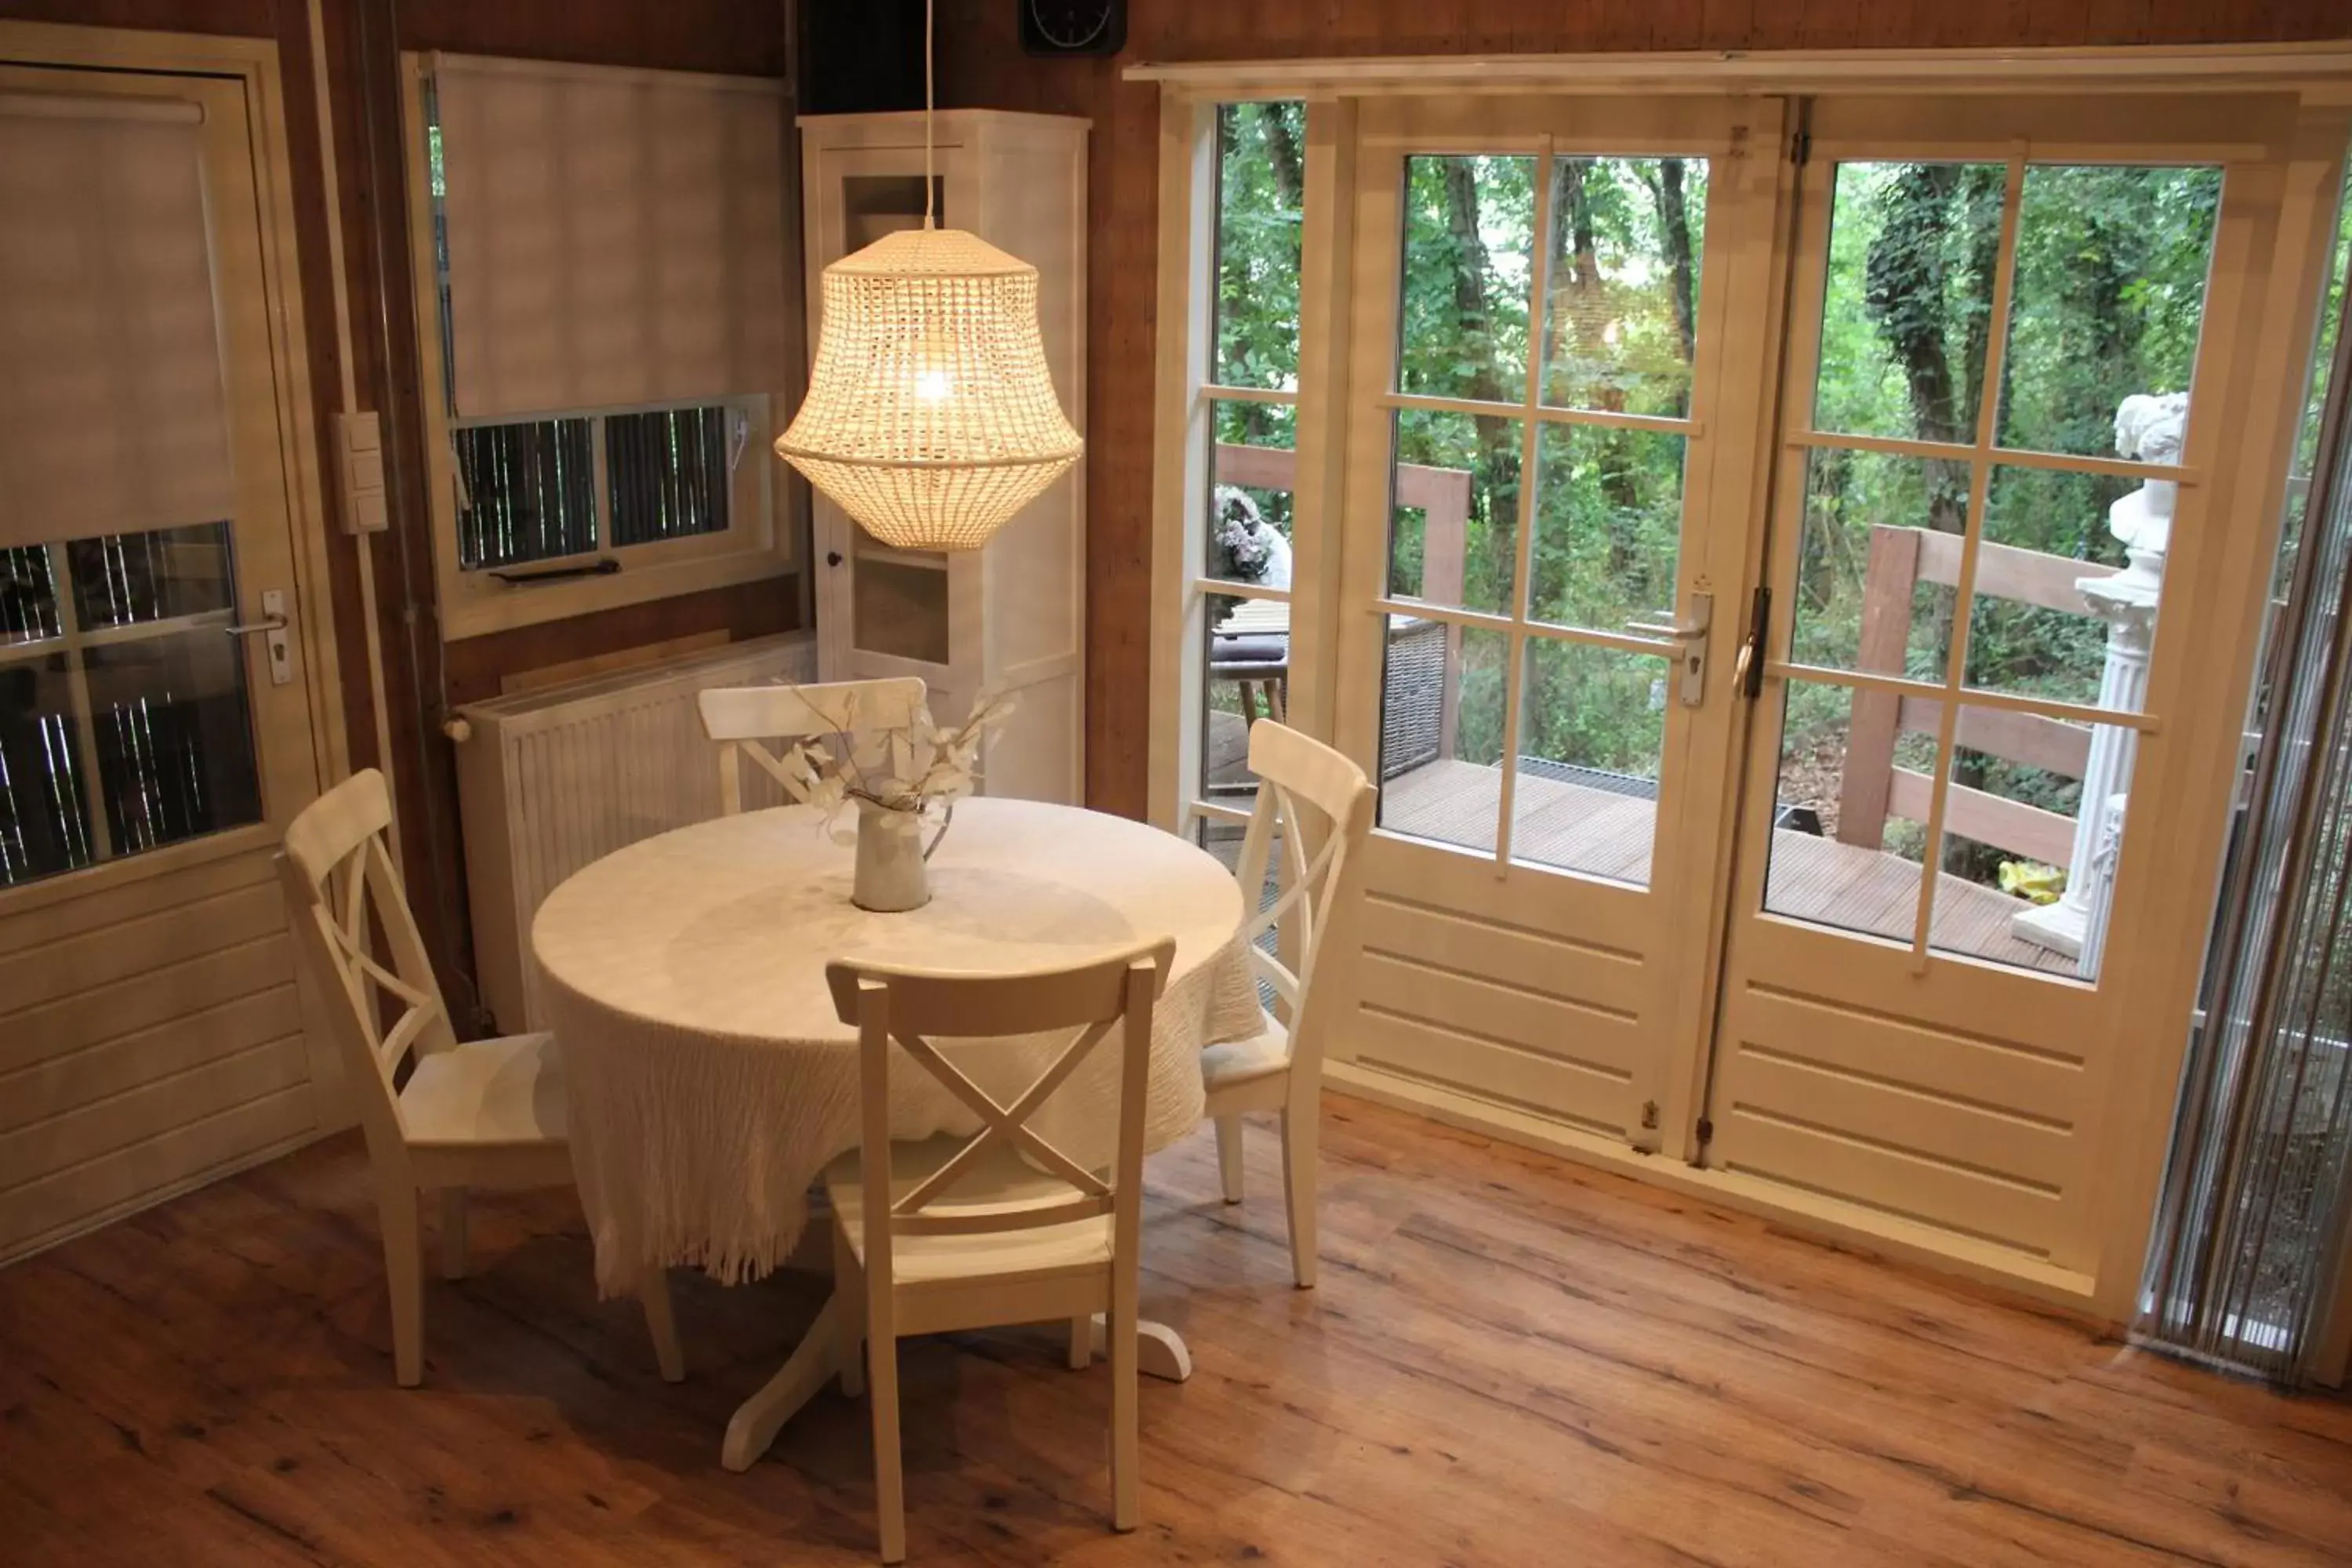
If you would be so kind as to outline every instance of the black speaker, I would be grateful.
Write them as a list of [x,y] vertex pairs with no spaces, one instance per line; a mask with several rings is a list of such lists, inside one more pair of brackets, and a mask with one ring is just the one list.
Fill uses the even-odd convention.
[[818,114],[919,110],[924,107],[924,0],[809,0],[802,5],[797,94],[798,112]]
[[1100,57],[1115,55],[1125,46],[1128,16],[1126,0],[1013,0],[1020,8],[1020,38],[1024,51],[1033,55]]

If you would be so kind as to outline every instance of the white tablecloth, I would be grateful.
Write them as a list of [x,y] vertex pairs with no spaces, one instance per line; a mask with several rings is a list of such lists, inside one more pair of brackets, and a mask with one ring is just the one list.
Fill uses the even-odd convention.
[[[996,971],[1074,962],[1160,934],[1177,938],[1174,969],[1156,1016],[1147,1147],[1159,1149],[1188,1133],[1203,1110],[1199,1057],[1203,1045],[1255,1032],[1259,999],[1238,932],[1244,908],[1234,880],[1214,858],[1179,838],[1123,818],[1031,802],[966,800],[929,867],[932,903],[909,914],[870,914],[851,904],[852,850],[834,844],[809,808],[782,808],[704,823],[645,840],[578,871],[543,902],[532,928],[542,998],[565,1064],[572,1154],[605,1295],[629,1292],[647,1265],[696,1265],[730,1282],[755,1277],[784,1260],[804,1226],[808,1188],[825,1163],[858,1142],[856,1032],[837,1020],[822,973],[830,959],[861,952],[938,967]],[[1075,1156],[1107,1159],[1115,1123],[1116,1051],[1100,1048],[1032,1123]],[[1005,1041],[940,1042],[952,1059],[1003,1103],[1044,1070],[1066,1036]],[[977,1130],[976,1119],[909,1059],[894,1057],[892,1131],[903,1139]]]

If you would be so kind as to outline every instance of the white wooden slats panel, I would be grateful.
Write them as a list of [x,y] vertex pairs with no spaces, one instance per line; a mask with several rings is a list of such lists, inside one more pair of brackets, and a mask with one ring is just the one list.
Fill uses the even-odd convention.
[[1359,1065],[1517,1108],[1538,1110],[1542,1116],[1613,1139],[1622,1138],[1636,1116],[1632,1083],[1625,1077],[1424,1019],[1413,1019],[1368,1005],[1360,1007],[1349,1028],[1351,1058]]
[[0,996],[12,1010],[36,1006],[143,973],[156,965],[182,961],[285,930],[284,902],[274,887],[263,884],[205,897],[193,902],[0,959]]
[[1957,1100],[1863,1079],[1751,1042],[1727,1068],[1719,1103],[1738,1112],[1754,1111],[1837,1129],[1863,1130],[1919,1159],[2033,1187],[2054,1196],[2074,1168],[2074,1141],[2067,1126],[2028,1115],[1969,1105]]
[[442,130],[456,411],[468,417],[507,416],[779,391],[792,385],[785,161],[788,98],[781,81],[436,55],[431,65]]
[[[274,885],[268,856],[236,853],[217,856],[144,879],[44,904],[37,910],[0,915],[0,961],[25,950],[48,944],[77,934],[110,928],[137,916],[192,902],[201,898],[257,885]],[[272,836],[266,829],[246,830],[257,849],[270,842]]]
[[1643,1005],[1646,979],[1640,961],[1622,952],[1571,942],[1475,916],[1420,909],[1388,897],[1371,896],[1364,900],[1358,925],[1367,952],[1411,953],[1425,961],[1457,970],[1472,971],[1500,982],[1546,992],[1601,1012],[1630,1017]]
[[2061,1195],[1918,1156],[1906,1149],[1855,1132],[1807,1125],[1759,1111],[1733,1110],[1717,1116],[1717,1169],[1763,1177],[1800,1189],[2041,1255],[2048,1254],[2064,1240],[2066,1217]]
[[318,1118],[284,910],[266,844],[0,921],[0,1259],[308,1136]]
[[236,513],[226,399],[206,222],[202,113],[196,104],[55,93],[0,92],[0,547],[217,521]]
[[147,1029],[168,1027],[179,1020],[230,1001],[281,985],[294,971],[289,935],[279,931],[234,947],[199,954],[43,1006],[0,1016],[0,1073],[14,1071]]
[[1361,962],[1359,994],[1364,1006],[1457,1026],[1469,1027],[1537,1054],[1574,1062],[1617,1077],[1629,1076],[1639,1048],[1639,1031],[1633,1015],[1602,1011],[1535,989],[1384,954],[1367,952]]
[[299,1083],[176,1125],[172,1130],[121,1148],[105,1156],[0,1191],[0,1263],[196,1185],[216,1174],[291,1147],[309,1136],[313,1126],[313,1093],[308,1083]]
[[54,1118],[109,1098],[300,1033],[302,1022],[297,988],[289,984],[237,996],[218,1005],[185,1014],[155,1027],[135,1031],[71,1050],[12,1072],[0,1073],[0,1134]]
[[1899,1021],[1822,1000],[1751,986],[1748,1004],[1748,1033],[1757,1039],[1832,1070],[2071,1127],[2082,1120],[2084,1072],[2081,1059],[2038,1051],[1980,1036],[1952,1033]]
[[307,1086],[308,1062],[298,1028],[295,1034],[278,1036],[188,1070],[168,1076],[152,1075],[137,1086],[0,1134],[0,1169],[26,1183],[70,1168],[87,1165],[191,1122],[282,1090]]

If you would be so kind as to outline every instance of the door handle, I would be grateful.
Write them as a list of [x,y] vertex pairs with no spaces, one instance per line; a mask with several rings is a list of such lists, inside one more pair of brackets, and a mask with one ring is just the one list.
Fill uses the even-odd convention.
[[253,622],[234,622],[222,628],[225,634],[236,639],[259,636],[265,639],[265,648],[272,685],[283,686],[293,680],[288,608],[284,591],[271,588],[261,595],[262,617]]
[[1631,634],[1669,640],[1681,644],[1676,655],[1679,676],[1679,698],[1684,706],[1696,708],[1704,702],[1708,635],[1711,629],[1714,594],[1699,591],[1691,595],[1687,617],[1665,624],[1636,621],[1627,623],[1626,629]]

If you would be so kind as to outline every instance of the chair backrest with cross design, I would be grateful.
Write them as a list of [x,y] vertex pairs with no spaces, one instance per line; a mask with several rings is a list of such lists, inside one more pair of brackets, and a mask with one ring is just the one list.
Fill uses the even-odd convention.
[[[1249,763],[1259,782],[1255,805],[1240,852],[1236,873],[1246,904],[1265,904],[1245,919],[1244,932],[1255,974],[1274,994],[1289,1035],[1293,1071],[1319,1079],[1320,1033],[1308,1011],[1315,976],[1340,900],[1352,883],[1357,852],[1370,829],[1375,791],[1362,770],[1338,751],[1284,725],[1262,720],[1250,731]],[[1265,899],[1271,869],[1276,897]],[[1271,952],[1263,938],[1271,931],[1277,938]]]
[[385,843],[392,808],[383,773],[371,768],[353,774],[301,813],[288,830],[278,863],[296,942],[311,978],[321,992],[373,1162],[404,1169],[407,1154],[395,1083],[409,1058],[456,1048],[457,1043],[444,1001]]
[[805,799],[808,778],[795,773],[764,742],[798,741],[837,735],[856,738],[879,731],[908,731],[926,703],[926,685],[919,678],[904,677],[812,684],[710,689],[698,694],[698,706],[707,735],[719,745],[719,783],[722,815],[738,815],[742,808],[740,763],[749,760],[775,780],[793,802]]
[[[1079,966],[999,975],[944,973],[854,961],[835,961],[826,970],[838,1016],[859,1028],[866,1268],[887,1279],[892,1237],[1010,1233],[1109,1215],[1113,1221],[1113,1257],[1131,1256],[1139,1239],[1139,1194],[1153,1010],[1173,958],[1173,939],[1164,938]],[[892,1196],[888,1147],[893,1054],[913,1062],[979,1117],[983,1126],[954,1155],[903,1194]],[[1030,1126],[1036,1111],[1107,1042],[1119,1052],[1118,1142],[1107,1174],[1071,1156]],[[1006,1102],[991,1095],[931,1043],[940,1035],[982,1039],[1065,1032],[1071,1036],[1032,1083]],[[999,1145],[1070,1189],[1057,1201],[992,1209],[927,1212]]]

